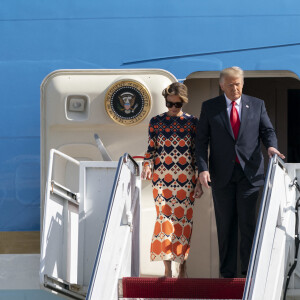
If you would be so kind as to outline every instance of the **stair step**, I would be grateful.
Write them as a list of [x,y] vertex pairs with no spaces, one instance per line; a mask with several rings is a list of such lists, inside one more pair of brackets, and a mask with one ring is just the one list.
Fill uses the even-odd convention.
[[207,279],[203,278],[149,278],[127,277],[122,279],[122,288],[123,290],[120,296],[124,298],[148,298],[189,299],[242,299],[245,282],[245,278],[241,278],[223,279],[218,278],[216,279],[211,278]]

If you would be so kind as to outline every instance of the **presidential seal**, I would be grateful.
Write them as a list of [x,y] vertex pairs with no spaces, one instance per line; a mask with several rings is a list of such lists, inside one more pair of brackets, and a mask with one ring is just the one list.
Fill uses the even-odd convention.
[[130,80],[122,80],[117,82],[110,86],[106,94],[105,99],[105,107],[108,114],[112,120],[119,124],[124,125],[134,125],[142,121],[148,114],[150,110],[151,103],[151,99],[150,94],[144,85],[136,81]]

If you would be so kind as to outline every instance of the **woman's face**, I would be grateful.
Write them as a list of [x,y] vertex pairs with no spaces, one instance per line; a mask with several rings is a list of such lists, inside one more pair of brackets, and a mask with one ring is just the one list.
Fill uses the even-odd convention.
[[171,106],[172,103],[173,104],[178,103],[182,105],[182,101],[180,97],[177,95],[168,95],[166,101],[169,106],[170,106],[172,107],[167,107],[168,109],[168,115],[173,116],[178,116],[182,114],[182,112],[181,107],[177,107],[174,105]]

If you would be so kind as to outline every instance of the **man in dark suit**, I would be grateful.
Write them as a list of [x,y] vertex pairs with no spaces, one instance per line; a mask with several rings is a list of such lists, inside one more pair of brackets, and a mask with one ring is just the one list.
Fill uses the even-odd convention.
[[[241,271],[244,276],[247,271],[256,222],[255,218],[256,204],[260,187],[264,184],[264,160],[261,150],[260,139],[267,150],[270,157],[277,153],[281,158],[285,157],[277,149],[277,140],[275,132],[269,118],[263,100],[242,94],[244,79],[243,70],[238,67],[233,67],[222,70],[220,76],[220,86],[224,94],[218,97],[208,100],[203,103],[197,129],[196,146],[196,153],[200,184],[208,188],[211,182],[217,227],[220,259],[220,272],[222,277],[227,278],[236,277],[237,269],[237,254],[238,226],[241,234],[240,247]],[[208,161],[208,145],[210,150]]]

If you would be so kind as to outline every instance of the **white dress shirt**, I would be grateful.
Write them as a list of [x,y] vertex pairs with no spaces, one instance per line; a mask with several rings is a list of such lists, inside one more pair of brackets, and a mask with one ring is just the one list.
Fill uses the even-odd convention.
[[[240,122],[241,120],[241,109],[242,105],[241,101],[241,97],[234,101],[236,102],[235,106],[238,112]],[[226,100],[228,116],[229,116],[229,121],[230,119],[230,115],[232,107],[232,102],[226,95],[225,93],[224,95]]]

